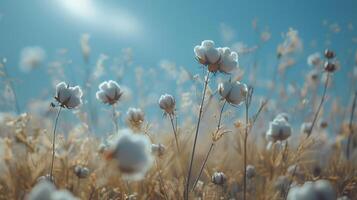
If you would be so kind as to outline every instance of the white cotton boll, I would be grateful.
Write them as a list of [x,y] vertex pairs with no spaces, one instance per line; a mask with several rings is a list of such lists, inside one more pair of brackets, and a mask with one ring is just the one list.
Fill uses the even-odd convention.
[[287,200],[317,200],[316,193],[314,190],[314,184],[311,182],[305,182],[304,185],[300,186],[295,186],[290,189],[287,198]]
[[317,53],[314,53],[308,56],[307,61],[308,65],[310,66],[317,67],[321,65],[322,63],[321,54],[319,52],[315,52]]
[[249,179],[253,178],[256,174],[256,170],[254,166],[252,165],[248,165],[246,169],[246,175],[248,179]]
[[20,57],[20,68],[25,72],[31,71],[32,70],[41,65],[45,59],[46,55],[46,52],[40,47],[35,46],[33,47],[26,47],[22,49]]
[[159,143],[160,144],[152,144],[152,145],[151,149],[153,154],[160,157],[161,156],[165,153],[166,148],[163,144]]
[[162,94],[159,100],[159,105],[162,110],[163,110],[168,114],[174,114],[175,108],[175,104],[176,104],[175,100],[173,96],[168,94],[164,94],[163,96]]
[[248,92],[248,88],[245,84],[241,83],[238,81],[230,82],[232,81],[225,81],[227,82],[220,83],[218,86],[218,90],[220,95],[229,103],[235,105],[239,105],[243,102],[245,101],[246,96]]
[[98,88],[100,89],[96,92],[96,96],[97,100],[101,101],[102,103],[112,105],[118,102],[120,99],[123,93],[120,87],[117,82],[116,82],[112,80],[108,80],[110,81],[105,81],[100,84]]
[[28,200],[50,200],[51,198],[52,193],[57,189],[55,187],[51,182],[44,180],[42,181],[41,181],[37,184],[36,184],[34,188],[33,187],[30,193],[29,192]]
[[219,64],[219,69],[217,69],[221,72],[227,73],[231,73],[233,71],[238,68],[238,54],[235,52],[230,50],[230,48],[226,47],[222,48],[218,48],[219,51],[221,55],[221,58]]
[[76,108],[82,104],[82,99],[83,93],[80,87],[79,86],[71,87],[64,82],[60,82],[62,83],[57,84],[56,89],[56,94],[55,98],[61,106],[69,109]]
[[280,117],[282,118],[277,118],[272,121],[269,125],[269,129],[266,134],[267,139],[270,141],[276,142],[277,141],[281,141],[285,140],[290,137],[292,130],[291,132],[291,127],[289,123],[284,118]]
[[210,40],[206,40],[202,41],[201,45],[195,46],[194,50],[196,57],[201,64],[206,65],[208,66],[209,70],[213,72],[217,71],[218,67],[218,63],[220,59],[220,53],[217,48],[214,47],[214,42]]
[[336,198],[336,193],[333,186],[329,181],[325,180],[319,180],[315,182],[314,185],[315,190],[319,198],[319,199],[330,200],[335,200]]
[[141,134],[133,134],[131,130],[126,129],[119,132],[119,136],[114,144],[112,149],[113,157],[117,162],[119,170],[124,174],[126,179],[137,180],[141,179],[151,167],[153,162],[153,158],[151,152],[151,144],[148,138]]
[[227,179],[224,173],[222,172],[214,172],[214,173],[211,178],[212,183],[216,184],[217,185],[224,185],[226,183]]
[[139,108],[136,108],[130,107],[127,112],[127,122],[129,125],[130,126],[134,128],[141,128],[142,125],[144,121],[145,115],[143,111]]

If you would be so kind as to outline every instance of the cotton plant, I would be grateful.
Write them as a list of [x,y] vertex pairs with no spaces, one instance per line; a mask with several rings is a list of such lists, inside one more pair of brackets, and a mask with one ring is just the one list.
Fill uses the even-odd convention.
[[270,143],[271,142],[274,143],[278,141],[284,141],[290,137],[292,132],[292,130],[291,126],[287,120],[287,119],[283,117],[278,115],[273,121],[269,123],[269,128],[267,132],[266,133],[266,137]]
[[172,95],[168,94],[164,94],[160,96],[158,103],[160,108],[164,111],[164,115],[165,115],[169,116],[175,140],[177,150],[180,154],[180,148],[178,135],[177,118],[175,111],[176,109],[176,101],[174,97]]
[[80,87],[76,86],[72,87],[67,84],[65,82],[61,82],[57,84],[56,89],[56,94],[54,98],[56,101],[55,103],[51,103],[52,107],[59,107],[55,120],[54,128],[53,131],[52,152],[52,156],[50,170],[49,178],[53,181],[53,170],[55,157],[55,153],[56,135],[57,126],[60,114],[63,109],[67,109],[67,110],[80,108],[79,107],[83,104],[82,99],[83,93]]
[[187,200],[189,196],[189,188],[192,170],[193,162],[195,154],[197,141],[202,115],[203,107],[210,77],[210,74],[219,72],[225,74],[230,74],[238,69],[238,55],[236,52],[232,51],[227,47],[223,47],[216,48],[215,43],[211,40],[204,40],[201,44],[194,47],[194,51],[196,59],[199,63],[206,67],[207,71],[204,79],[202,97],[199,109],[197,124],[195,132],[194,140],[192,148],[188,173],[185,186],[184,199]]
[[117,121],[117,116],[115,107],[117,103],[121,100],[121,98],[123,95],[123,91],[122,89],[116,81],[110,80],[109,81],[105,81],[101,83],[98,87],[99,89],[96,93],[96,97],[98,101],[102,102],[104,104],[110,105],[112,108],[112,118],[113,124],[115,128],[116,133],[119,129]]

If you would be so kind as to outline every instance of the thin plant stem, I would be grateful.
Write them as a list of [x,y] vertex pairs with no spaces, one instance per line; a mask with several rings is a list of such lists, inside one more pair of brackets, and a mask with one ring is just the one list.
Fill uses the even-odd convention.
[[51,161],[50,174],[50,178],[52,182],[54,162],[55,156],[55,145],[56,133],[58,121],[62,108],[61,106],[58,110],[57,115],[55,121],[53,133],[52,150],[52,157]]
[[357,90],[354,95],[351,111],[351,113],[349,123],[349,132],[350,130],[347,142],[346,152],[346,156],[348,160],[350,156],[350,145],[352,137],[354,132],[353,127],[353,122],[354,114],[356,106],[357,96]]
[[[317,119],[323,104],[326,97],[326,93],[329,81],[329,79],[330,75],[328,71],[327,73],[327,77],[324,86],[322,97],[320,103],[316,112],[314,116],[313,121],[310,128],[307,133],[307,135],[304,140],[299,146],[298,149],[300,149],[302,144],[309,138],[312,132]],[[296,163],[295,165],[290,182],[289,183],[287,190],[284,195],[284,200],[286,200],[291,186],[293,180],[296,174],[297,166],[298,166]],[[299,160],[298,158],[297,162],[298,164],[298,160]]]
[[155,160],[156,165],[158,172],[160,187],[163,191],[165,199],[167,200],[168,198],[165,186],[163,182],[163,180],[161,172],[161,168],[159,164],[159,161],[157,160]]
[[245,127],[244,144],[244,163],[243,161],[244,166],[243,188],[243,200],[246,200],[246,190],[247,180],[246,176],[247,156],[247,143],[249,127],[249,108],[251,103],[253,92],[253,88],[251,87],[249,87],[245,101],[245,119],[246,123]]
[[116,133],[117,133],[119,129],[117,121],[116,114],[115,104],[113,104],[112,107],[112,116],[113,124],[115,132]]
[[326,97],[326,93],[329,81],[330,74],[328,73],[330,72],[327,72],[327,76],[324,86],[322,97],[319,105],[317,110],[315,114],[310,128],[307,133],[307,139],[310,136],[316,123],[318,117],[321,109]]
[[180,154],[179,142],[178,141],[177,129],[174,124],[174,116],[173,114],[169,114],[170,119],[173,131],[173,132],[175,139],[176,146],[179,154]]
[[210,73],[208,70],[205,79],[201,102],[200,106],[198,119],[196,128],[195,135],[192,152],[191,155],[190,163],[187,178],[186,185],[184,193],[185,200],[188,200],[189,192],[189,187],[192,170],[193,162],[196,146],[199,130],[201,119],[202,115],[203,105],[205,99],[207,87],[209,81],[209,77]]
[[[202,174],[204,168],[208,160],[208,158],[214,146],[215,142],[216,141],[212,141],[212,142],[208,151],[204,160],[203,164],[202,164],[198,175],[195,181],[191,190],[192,191],[194,190]],[[216,131],[217,133],[220,130],[221,126],[221,124],[222,114],[227,101],[225,100],[220,111],[218,123]]]

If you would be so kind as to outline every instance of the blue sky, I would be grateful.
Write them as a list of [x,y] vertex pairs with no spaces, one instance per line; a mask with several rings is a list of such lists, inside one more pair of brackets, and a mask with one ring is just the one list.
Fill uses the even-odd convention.
[[[21,49],[26,46],[38,45],[45,49],[49,60],[54,57],[56,50],[60,48],[67,48],[74,67],[83,65],[79,43],[80,34],[87,33],[91,34],[92,58],[91,63],[95,62],[101,52],[113,56],[118,56],[123,48],[129,47],[133,49],[134,59],[134,65],[145,67],[155,67],[163,59],[170,60],[194,73],[200,72],[194,59],[193,47],[205,39],[212,39],[220,46],[230,46],[236,42],[243,42],[249,46],[255,45],[258,37],[252,28],[252,21],[257,18],[260,28],[270,30],[273,39],[266,43],[259,53],[259,62],[263,73],[268,72],[263,68],[275,64],[276,47],[282,40],[281,34],[291,27],[297,30],[304,43],[304,50],[296,67],[290,71],[289,79],[298,81],[308,69],[305,56],[316,51],[322,51],[326,48],[325,39],[330,38],[331,44],[327,46],[335,50],[339,56],[341,60],[349,59],[335,78],[342,81],[351,70],[353,61],[351,56],[356,50],[356,42],[352,42],[352,38],[357,38],[357,1],[351,0],[325,0],[303,1],[294,0],[248,1],[180,1],[152,0],[153,1],[111,0],[102,1],[96,0],[55,0],[51,1],[39,0],[26,1],[22,0],[0,0],[0,56],[7,57],[11,75],[21,80],[17,85],[19,92],[25,99],[40,94],[40,89],[48,81],[43,72],[26,74],[17,69]],[[348,97],[348,83],[343,82],[336,86],[338,93],[341,97]],[[342,31],[334,35],[327,26],[323,26],[323,21],[333,24],[338,24]],[[228,27],[234,34],[227,43],[222,36],[222,26]],[[247,69],[252,63],[244,55],[240,56],[242,68]],[[24,86],[29,84],[33,85],[30,91]],[[354,26],[354,30],[348,30],[349,23]],[[316,44],[315,48],[310,45],[313,40]],[[266,77],[266,74],[258,74],[259,77]]]

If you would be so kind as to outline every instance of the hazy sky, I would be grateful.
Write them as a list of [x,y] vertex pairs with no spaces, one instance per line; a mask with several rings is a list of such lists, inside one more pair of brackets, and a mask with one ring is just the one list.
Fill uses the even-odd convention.
[[[36,88],[42,86],[44,78],[39,78],[38,73],[23,74],[18,68],[20,50],[26,46],[38,45],[46,49],[48,61],[54,56],[57,49],[66,47],[73,62],[79,65],[83,64],[79,44],[79,38],[81,34],[88,33],[92,36],[90,42],[92,47],[93,63],[97,59],[100,53],[105,53],[111,56],[118,56],[122,49],[129,47],[133,49],[135,65],[156,67],[162,59],[170,60],[194,72],[197,71],[197,64],[194,59],[193,47],[205,39],[212,39],[220,46],[231,46],[241,41],[249,46],[255,45],[259,38],[252,28],[252,21],[257,18],[259,29],[271,32],[272,36],[271,40],[265,44],[259,54],[259,60],[262,73],[266,71],[265,66],[273,65],[276,61],[276,47],[282,40],[281,34],[291,27],[297,30],[304,43],[304,51],[297,66],[292,69],[290,77],[293,81],[301,79],[308,68],[306,64],[306,56],[316,51],[322,51],[328,46],[334,49],[341,58],[349,58],[348,62],[336,76],[341,80],[352,68],[352,55],[356,50],[356,43],[357,31],[357,0],[315,0],[311,1],[291,0],[274,0],[264,1],[260,0],[240,1],[189,1],[145,0],[141,1],[127,0],[25,0],[0,0],[0,55],[8,58],[11,74],[23,80],[18,85],[20,94],[31,95],[24,86],[31,84]],[[335,87],[342,89],[339,94],[343,97],[347,95],[346,82]],[[248,68],[248,59],[243,55],[240,56],[242,68]],[[331,32],[331,28],[339,28],[341,32],[335,33]],[[266,79],[266,74],[258,74]],[[327,37],[331,43],[326,45]]]

